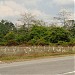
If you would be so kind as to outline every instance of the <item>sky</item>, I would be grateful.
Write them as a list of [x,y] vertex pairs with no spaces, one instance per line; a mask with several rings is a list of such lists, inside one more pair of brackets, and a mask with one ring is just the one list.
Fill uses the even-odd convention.
[[32,13],[32,14],[37,16],[41,19],[45,20],[46,21],[51,20],[52,17],[56,16],[56,15],[61,9],[65,9],[70,11],[74,14],[73,15],[75,14],[74,10],[75,12],[74,8],[74,4],[75,0],[0,0],[0,20],[3,19],[11,21],[15,23],[16,23],[21,16],[21,14],[24,14],[22,13],[27,12]]

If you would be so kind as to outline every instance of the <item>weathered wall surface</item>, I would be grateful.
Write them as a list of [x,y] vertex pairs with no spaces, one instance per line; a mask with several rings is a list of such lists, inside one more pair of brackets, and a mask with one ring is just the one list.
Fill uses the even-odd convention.
[[14,46],[16,47],[0,47],[0,56],[3,55],[12,55],[25,54],[38,53],[46,52],[49,53],[75,53],[75,46],[73,47],[68,47],[70,46],[66,47],[62,47],[58,46],[60,47],[56,47],[44,46],[38,46],[24,47],[18,47]]

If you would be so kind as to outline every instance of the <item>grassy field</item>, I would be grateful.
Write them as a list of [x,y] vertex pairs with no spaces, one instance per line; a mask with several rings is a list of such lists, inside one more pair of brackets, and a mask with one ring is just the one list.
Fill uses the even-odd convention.
[[8,62],[19,61],[29,60],[38,58],[49,57],[63,56],[68,55],[74,55],[75,53],[75,47],[60,47],[62,46],[57,47],[43,46],[36,46],[22,47],[13,46],[9,47],[3,46],[4,47],[0,47],[0,61]]

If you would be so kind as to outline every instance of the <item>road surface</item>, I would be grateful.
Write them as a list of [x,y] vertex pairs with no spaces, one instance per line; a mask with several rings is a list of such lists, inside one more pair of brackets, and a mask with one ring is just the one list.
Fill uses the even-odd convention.
[[0,75],[75,75],[75,68],[74,70],[75,64],[74,66],[75,62],[74,64],[75,57],[73,56],[65,56],[67,57],[63,57],[51,58],[47,58],[35,60],[20,62],[16,62],[8,64],[0,64]]

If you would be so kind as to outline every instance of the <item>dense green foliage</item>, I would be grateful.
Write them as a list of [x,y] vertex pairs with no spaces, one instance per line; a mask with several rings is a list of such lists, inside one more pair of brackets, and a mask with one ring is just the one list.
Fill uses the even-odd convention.
[[75,25],[73,25],[69,28],[71,29],[69,29],[62,27],[58,27],[54,26],[56,27],[50,26],[49,27],[45,26],[36,24],[32,25],[29,29],[23,27],[23,26],[17,29],[13,23],[11,22],[7,22],[9,21],[2,20],[0,23],[0,45],[19,45],[23,44],[28,45],[65,45],[63,46],[68,45],[75,45]]
[[9,21],[2,20],[0,23],[0,34],[5,35],[10,31],[15,30],[15,27],[13,23],[11,22],[7,22]]

